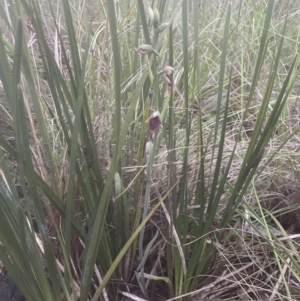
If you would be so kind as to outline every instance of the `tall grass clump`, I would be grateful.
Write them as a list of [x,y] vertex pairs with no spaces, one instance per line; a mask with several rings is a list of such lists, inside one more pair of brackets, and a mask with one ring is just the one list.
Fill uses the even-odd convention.
[[293,2],[267,1],[115,1],[97,2],[89,1],[5,0],[0,9],[0,176],[0,260],[27,300],[207,300],[299,300],[299,234],[300,224],[298,155],[298,118],[299,19],[300,8]]

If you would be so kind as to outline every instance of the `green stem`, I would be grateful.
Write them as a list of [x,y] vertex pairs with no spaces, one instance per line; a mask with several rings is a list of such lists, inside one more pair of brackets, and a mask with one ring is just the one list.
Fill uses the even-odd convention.
[[[150,151],[149,156],[147,163],[146,180],[147,178],[146,189],[145,198],[144,209],[142,219],[142,221],[146,218],[149,206],[150,200],[150,199],[151,177],[154,163],[154,158],[157,142],[158,133],[156,131],[154,135],[153,145]],[[142,289],[146,297],[145,284],[144,272],[143,255],[144,255],[143,248],[143,244],[145,229],[145,225],[141,230],[139,240],[139,259],[141,264],[140,268],[141,282]]]

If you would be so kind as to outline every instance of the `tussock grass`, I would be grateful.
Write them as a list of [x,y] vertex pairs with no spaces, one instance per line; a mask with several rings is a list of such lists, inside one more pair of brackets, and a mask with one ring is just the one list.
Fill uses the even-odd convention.
[[[5,0],[0,9],[0,170],[0,242],[0,259],[28,300],[205,300],[299,300],[299,233],[300,226],[298,154],[299,148],[298,70],[299,18],[300,7],[296,2],[264,1],[152,1],[108,1],[104,3],[72,1],[36,1],[25,0],[21,3]],[[148,134],[149,118],[154,111],[159,111],[162,124],[153,135]]]

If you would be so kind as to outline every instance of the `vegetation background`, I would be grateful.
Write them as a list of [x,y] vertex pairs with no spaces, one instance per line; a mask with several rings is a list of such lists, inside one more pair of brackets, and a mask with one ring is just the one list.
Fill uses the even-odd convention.
[[300,271],[299,244],[300,240],[299,139],[299,23],[300,5],[298,1],[206,1],[130,0],[126,1],[26,0],[21,1],[3,0],[0,5],[0,195],[0,261],[28,300],[255,300],[300,300]]

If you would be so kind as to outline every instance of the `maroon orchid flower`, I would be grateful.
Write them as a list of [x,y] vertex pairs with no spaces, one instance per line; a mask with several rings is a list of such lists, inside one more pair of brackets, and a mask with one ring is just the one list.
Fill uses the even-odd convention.
[[156,112],[153,112],[148,120],[149,122],[149,135],[152,136],[154,132],[155,132],[159,129],[161,125],[160,114],[158,111],[154,111]]

